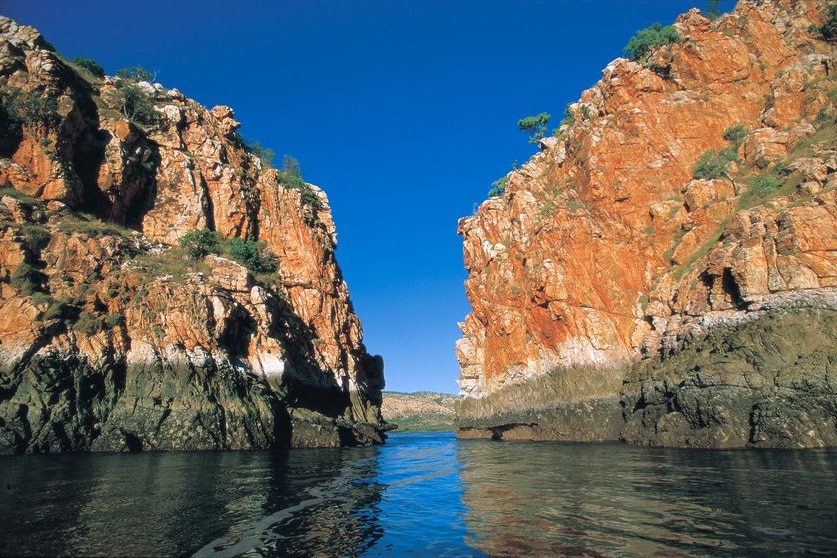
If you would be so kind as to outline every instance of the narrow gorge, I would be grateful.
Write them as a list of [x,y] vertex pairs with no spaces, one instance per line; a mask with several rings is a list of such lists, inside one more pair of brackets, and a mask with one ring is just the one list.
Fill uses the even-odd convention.
[[713,447],[817,447],[837,445],[837,104],[834,40],[824,29],[830,6],[819,0],[741,0],[732,13],[711,19],[694,9],[675,20],[676,39],[637,60],[616,59],[604,69],[601,80],[570,105],[555,135],[540,140],[540,152],[505,178],[505,190],[459,223],[468,275],[466,289],[472,310],[461,325],[463,336],[457,345],[462,399],[456,408],[459,438],[619,441],[648,446]]
[[370,444],[383,442],[383,420],[380,413],[383,361],[365,351],[361,328],[335,257],[336,233],[325,192],[303,180],[293,160],[277,171],[241,139],[232,109],[221,105],[208,110],[175,89],[165,89],[138,68],[110,78],[88,60],[65,61],[37,31],[4,17],[0,19],[0,285],[0,453],[87,451],[233,449]]

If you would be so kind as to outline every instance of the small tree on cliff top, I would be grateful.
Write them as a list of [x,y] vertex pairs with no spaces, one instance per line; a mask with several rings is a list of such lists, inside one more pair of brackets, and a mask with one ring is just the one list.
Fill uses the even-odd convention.
[[283,168],[279,170],[278,179],[283,188],[297,189],[300,193],[302,203],[310,210],[309,215],[312,219],[316,218],[317,212],[323,208],[323,204],[318,195],[311,186],[304,181],[301,171],[299,161],[293,157],[286,154],[283,158]]
[[720,6],[720,0],[709,0],[703,12],[706,17],[712,20],[717,19],[721,14],[719,6]]
[[129,67],[118,69],[115,74],[118,78],[137,82],[140,81],[152,82],[156,77],[156,72],[153,74],[139,65],[135,67]]
[[257,156],[264,168],[273,168],[274,164],[275,152],[271,148],[262,146],[258,140],[253,140],[246,143],[246,147],[249,152]]
[[100,79],[105,77],[105,72],[101,65],[98,64],[95,60],[85,57],[77,57],[72,60],[72,63],[86,70],[95,77]]
[[487,194],[489,198],[494,197],[499,197],[505,194],[506,187],[508,183],[508,178],[509,177],[505,176],[493,182],[490,189]]
[[122,106],[123,112],[128,119],[136,123],[143,124],[155,124],[159,118],[154,108],[154,104],[147,94],[143,91],[134,83],[127,81],[122,81],[117,86],[117,93]]
[[682,42],[682,38],[677,30],[671,25],[663,27],[659,23],[655,23],[650,26],[637,32],[629,41],[624,50],[625,55],[631,60],[646,63],[653,52],[658,48],[665,45]]
[[116,91],[111,93],[111,101],[121,106],[123,114],[131,121],[137,124],[154,125],[159,122],[159,117],[154,108],[153,98],[137,84],[142,81],[153,81],[157,76],[141,67],[136,67],[124,68],[117,70],[116,74],[119,79],[116,84]]
[[546,132],[548,123],[551,116],[546,111],[534,116],[529,116],[519,120],[518,125],[519,130],[530,134],[529,142],[537,144],[539,140],[543,138]]

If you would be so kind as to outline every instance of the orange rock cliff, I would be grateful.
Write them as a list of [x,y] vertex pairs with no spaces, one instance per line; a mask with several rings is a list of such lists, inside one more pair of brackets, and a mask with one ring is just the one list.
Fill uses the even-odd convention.
[[[0,126],[0,427],[0,452],[163,449],[228,449],[382,443],[381,390],[384,384],[382,358],[368,355],[335,254],[336,234],[325,194],[290,171],[278,171],[262,164],[241,141],[232,109],[221,106],[208,110],[176,91],[133,78],[102,77],[62,59],[37,31],[0,16]],[[195,252],[179,245],[180,238],[202,230],[209,249]]]
[[[504,194],[484,202],[475,214],[459,221],[467,272],[466,291],[473,310],[461,325],[463,336],[457,343],[462,400],[457,409],[459,436],[597,441],[619,440],[646,445],[718,447],[737,446],[813,447],[837,444],[837,144],[837,79],[833,45],[817,31],[826,19],[826,2],[814,0],[742,0],[732,12],[712,21],[693,9],[673,23],[683,40],[658,48],[645,63],[616,59],[604,69],[602,79],[569,107],[569,118],[526,164],[509,174]],[[714,173],[695,169],[714,162],[722,166]]]

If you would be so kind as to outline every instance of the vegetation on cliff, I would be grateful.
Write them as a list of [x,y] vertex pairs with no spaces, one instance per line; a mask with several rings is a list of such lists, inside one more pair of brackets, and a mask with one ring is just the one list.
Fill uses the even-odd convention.
[[629,59],[644,63],[648,61],[655,50],[662,46],[682,42],[682,38],[680,34],[674,26],[662,26],[658,23],[655,23],[650,26],[639,31],[630,39],[624,50]]
[[543,112],[536,115],[523,118],[518,121],[518,126],[519,130],[528,133],[530,136],[529,142],[536,144],[545,136],[547,128],[551,115],[545,112]]

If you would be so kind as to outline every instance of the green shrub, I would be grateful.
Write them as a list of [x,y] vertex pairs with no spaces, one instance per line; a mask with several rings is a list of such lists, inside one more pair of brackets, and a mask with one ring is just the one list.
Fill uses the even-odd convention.
[[736,150],[740,147],[746,137],[749,133],[748,129],[742,125],[735,125],[724,131],[723,138],[727,141],[732,143]]
[[214,231],[206,229],[190,231],[178,240],[179,244],[185,251],[187,255],[190,259],[195,260],[205,257],[206,255],[219,253],[220,249],[218,234]]
[[76,292],[82,297],[93,296],[96,292],[93,286],[88,283],[83,282],[76,285]]
[[9,196],[16,200],[21,202],[30,208],[35,207],[43,207],[41,201],[36,198],[32,197],[10,187],[0,187],[0,199],[4,196]]
[[24,236],[24,244],[30,253],[38,254],[48,245],[51,239],[51,235],[48,229],[42,226],[27,224],[20,229]]
[[92,313],[87,311],[84,311],[79,314],[77,321],[72,326],[73,330],[89,335],[94,335],[103,328],[103,322],[99,317]]
[[719,4],[720,6],[720,0],[709,0],[704,10],[704,15],[708,18],[712,20],[717,19],[720,15]]
[[571,104],[568,104],[565,108],[563,118],[560,123],[561,126],[566,125],[573,125],[575,117],[573,112],[571,108]]
[[124,321],[124,316],[120,313],[116,313],[107,315],[104,319],[104,324],[106,328],[111,329],[120,326]]
[[505,176],[493,182],[490,189],[487,194],[489,198],[494,197],[499,197],[504,195],[508,181],[508,176]]
[[594,115],[590,107],[590,105],[586,104],[582,104],[581,107],[582,119],[586,121],[587,120],[591,119]]
[[74,317],[76,310],[73,306],[64,301],[58,300],[52,302],[42,315],[42,319],[49,320],[59,319],[60,320],[66,320],[71,319]]
[[54,299],[48,294],[44,292],[38,292],[32,293],[32,303],[36,306],[51,305]]
[[551,116],[546,111],[534,116],[529,116],[519,120],[518,125],[519,130],[530,134],[530,143],[538,144],[538,141],[544,137],[546,132],[548,123]]
[[279,179],[283,186],[287,188],[292,188],[299,189],[305,184],[301,173],[300,164],[298,160],[291,156],[286,154],[283,158],[283,167],[279,172]]
[[246,147],[249,152],[257,156],[265,168],[274,168],[275,151],[271,149],[263,146],[256,140],[252,140],[246,144]]
[[769,175],[761,175],[754,178],[750,181],[750,191],[754,196],[763,197],[775,193],[781,186],[780,181],[774,177]]
[[671,25],[663,27],[659,23],[655,23],[650,26],[639,31],[630,39],[624,50],[625,55],[631,60],[645,63],[653,52],[658,48],[665,45],[682,42],[682,38],[677,30]]
[[116,70],[116,77],[126,80],[135,82],[142,81],[152,82],[156,77],[152,73],[140,66],[134,67],[127,67]]
[[837,4],[833,3],[827,6],[826,10],[827,18],[824,24],[818,28],[820,36],[825,40],[831,42],[837,42]]
[[159,115],[154,109],[153,99],[142,89],[136,84],[141,81],[151,82],[155,76],[140,66],[119,69],[116,73],[118,79],[115,92],[110,100],[121,106],[123,114],[134,123],[146,125],[156,125],[159,121]]
[[41,290],[41,284],[45,278],[42,273],[26,262],[21,262],[12,274],[10,278],[10,285],[24,295],[30,296]]
[[0,94],[0,103],[3,109],[0,118],[4,133],[8,133],[22,126],[33,127],[41,124],[48,127],[55,124],[59,121],[57,100],[48,94],[35,91],[25,91],[15,88],[8,88]]
[[715,179],[724,177],[728,166],[730,162],[737,161],[737,153],[732,147],[725,147],[718,151],[711,149],[704,153],[699,159],[695,165],[692,176],[696,179]]
[[118,82],[115,91],[111,100],[121,106],[123,114],[131,121],[138,124],[151,125],[155,125],[159,120],[159,114],[155,111],[153,101],[134,81],[122,79]]
[[77,57],[72,60],[72,63],[88,71],[93,76],[101,79],[105,77],[105,72],[101,65],[98,64],[95,60],[84,57]]
[[697,179],[715,179],[724,177],[730,162],[738,162],[738,151],[743,141],[750,132],[742,125],[736,125],[728,128],[723,134],[723,138],[732,144],[717,151],[713,149],[703,153],[695,165],[693,172],[693,177]]
[[300,191],[302,203],[310,208],[312,212],[311,217],[315,218],[318,211],[323,208],[321,199],[310,185],[305,182],[302,177],[299,161],[290,155],[283,156],[283,167],[278,173],[278,178],[279,182],[283,187]]
[[234,238],[229,241],[228,246],[229,252],[233,259],[237,261],[252,271],[259,273],[267,273],[274,272],[278,268],[275,256],[265,250],[266,246],[263,241],[246,240],[238,238]]

